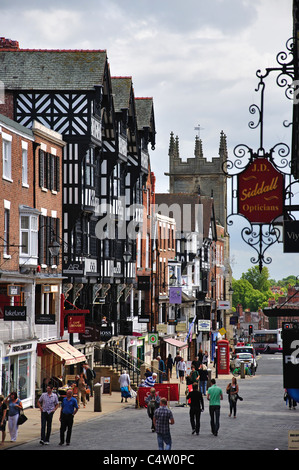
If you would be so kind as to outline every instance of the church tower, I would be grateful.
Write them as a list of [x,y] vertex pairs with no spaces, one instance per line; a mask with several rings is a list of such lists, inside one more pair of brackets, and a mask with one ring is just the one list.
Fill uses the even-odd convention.
[[183,162],[180,157],[179,144],[179,140],[178,136],[174,137],[173,131],[170,135],[169,154],[169,173],[165,174],[169,176],[169,189],[170,193],[187,193],[198,194],[202,196],[212,197],[214,201],[215,216],[217,221],[227,230],[227,183],[226,176],[222,170],[223,166],[227,160],[227,150],[226,135],[221,130],[219,149],[219,157],[214,157],[208,162],[203,155],[202,140],[196,135],[195,144],[194,157],[190,158]]

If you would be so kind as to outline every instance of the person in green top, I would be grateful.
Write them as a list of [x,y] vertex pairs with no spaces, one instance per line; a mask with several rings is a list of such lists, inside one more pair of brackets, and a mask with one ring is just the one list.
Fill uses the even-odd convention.
[[212,433],[217,436],[220,424],[220,401],[223,400],[223,396],[222,389],[216,385],[215,379],[211,379],[211,387],[207,391],[207,398],[209,401],[209,408],[211,428]]
[[188,377],[190,382],[190,384],[192,384],[198,382],[199,378],[199,374],[197,370],[196,370],[194,365],[191,365],[191,371]]

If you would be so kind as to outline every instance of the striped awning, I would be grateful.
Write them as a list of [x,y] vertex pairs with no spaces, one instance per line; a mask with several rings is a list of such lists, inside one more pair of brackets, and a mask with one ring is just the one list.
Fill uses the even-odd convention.
[[85,355],[78,350],[67,342],[60,342],[58,343],[50,343],[46,345],[46,349],[50,351],[55,354],[61,358],[61,360],[65,361],[65,365],[70,365],[82,362],[86,362],[86,358]]

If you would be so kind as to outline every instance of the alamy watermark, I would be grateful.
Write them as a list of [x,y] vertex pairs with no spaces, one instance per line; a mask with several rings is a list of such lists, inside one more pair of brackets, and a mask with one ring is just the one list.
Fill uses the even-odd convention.
[[172,226],[174,227],[176,239],[185,239],[191,242],[196,236],[197,246],[201,246],[203,238],[203,204],[182,204],[174,203],[168,206],[166,203],[160,204],[152,204],[149,209],[141,204],[133,204],[127,207],[125,197],[120,197],[112,204],[100,204],[97,208],[96,212],[100,219],[96,224],[95,233],[98,239],[136,240],[138,236],[144,239],[149,235],[151,239],[169,239],[173,237]]

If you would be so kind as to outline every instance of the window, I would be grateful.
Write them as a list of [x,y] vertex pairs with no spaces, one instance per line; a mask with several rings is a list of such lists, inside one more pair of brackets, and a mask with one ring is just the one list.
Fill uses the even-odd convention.
[[41,149],[39,151],[39,187],[43,188],[58,192],[60,189],[60,160],[58,156],[46,152]]
[[[32,264],[37,265],[38,245],[38,218],[37,214],[33,213],[29,213],[21,212],[20,215],[20,264],[26,263],[28,267],[28,265]],[[36,212],[33,209],[32,212]]]
[[9,225],[10,213],[9,209],[4,209],[4,227],[3,246],[4,244],[3,250],[3,254],[4,256],[8,256],[9,254]]
[[22,142],[22,185],[24,186],[28,186],[28,145],[26,142]]
[[11,146],[12,138],[9,134],[2,133],[3,142],[2,146],[3,164],[3,178],[10,180],[11,180]]

